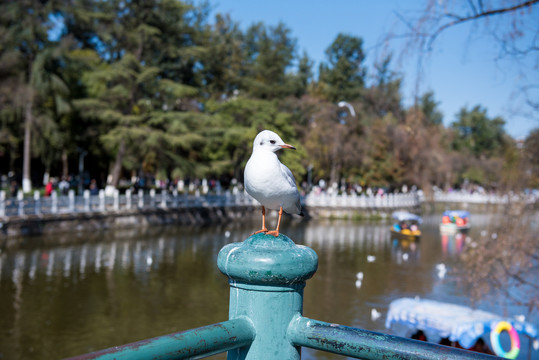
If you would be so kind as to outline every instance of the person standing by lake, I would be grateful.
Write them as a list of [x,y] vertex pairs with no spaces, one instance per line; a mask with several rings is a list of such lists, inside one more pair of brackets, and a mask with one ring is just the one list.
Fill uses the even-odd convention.
[[97,184],[95,179],[92,179],[89,187],[90,191],[90,195],[98,195],[99,191]]
[[51,196],[53,189],[53,185],[51,180],[49,180],[46,185],[45,187],[45,191],[44,195],[47,197]]
[[18,184],[16,180],[11,180],[10,187],[10,193],[11,197],[16,197],[18,192],[19,188]]

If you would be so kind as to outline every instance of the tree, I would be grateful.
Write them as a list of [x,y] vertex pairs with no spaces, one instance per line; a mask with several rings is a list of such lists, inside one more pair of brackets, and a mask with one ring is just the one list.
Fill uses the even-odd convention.
[[330,184],[339,182],[343,165],[342,154],[343,156],[342,146],[345,134],[346,134],[345,127],[339,124],[337,109],[335,105],[315,98],[305,99],[306,100],[314,101],[313,107],[310,111],[310,119],[305,136],[305,147],[308,153],[312,165],[315,170],[315,177],[320,178],[329,178]]
[[439,103],[435,101],[434,97],[434,93],[431,91],[422,95],[418,102],[418,104],[424,116],[425,125],[443,125],[443,113],[438,109]]
[[454,139],[453,146],[457,151],[468,151],[476,157],[484,156],[499,155],[503,152],[507,141],[505,132],[503,128],[505,122],[500,116],[490,120],[487,115],[487,110],[478,105],[470,111],[466,108],[462,108],[457,116],[457,120],[451,126],[456,132],[456,138]]
[[[100,11],[95,20],[99,23],[94,49],[96,56],[91,60],[92,68],[82,76],[90,96],[77,101],[79,109],[84,109],[85,115],[103,121],[105,132],[100,138],[104,146],[115,158],[111,168],[110,185],[114,187],[118,184],[123,166],[133,171],[139,168],[146,172],[156,172],[160,167],[164,170],[174,162],[186,164],[178,159],[173,150],[178,146],[185,148],[201,143],[202,137],[193,131],[191,119],[180,112],[197,110],[197,105],[192,101],[199,91],[195,87],[198,83],[195,67],[197,56],[203,52],[197,45],[196,32],[192,28],[198,26],[200,20],[189,6],[176,1],[169,0],[158,4],[147,3],[126,3],[122,1],[97,2],[96,8]],[[189,158],[188,154],[182,153],[179,158]]]
[[54,162],[61,160],[63,167],[62,174],[68,176],[67,159],[67,149],[69,141],[70,122],[73,117],[73,109],[70,102],[71,98],[70,90],[63,76],[68,73],[65,69],[67,46],[66,42],[59,42],[57,46],[40,51],[35,60],[33,69],[35,94],[35,126],[38,136],[34,137],[34,154],[40,157],[45,167],[45,172],[49,175]]
[[332,102],[337,102],[342,100],[351,101],[358,99],[362,93],[365,83],[365,70],[363,66],[363,62],[365,58],[362,47],[363,43],[362,39],[357,37],[342,34],[338,34],[336,38],[330,46],[325,51],[327,62],[320,63],[319,74],[319,81],[324,95]]
[[402,121],[404,118],[404,112],[401,103],[401,78],[394,72],[390,69],[391,60],[391,56],[387,56],[382,61],[375,64],[374,84],[365,92],[365,101],[368,106],[368,111],[372,112],[375,116],[383,117],[387,114],[390,113],[396,118]]
[[263,99],[282,98],[292,94],[290,87],[290,77],[287,71],[291,68],[293,59],[295,58],[296,46],[296,40],[290,36],[290,29],[281,23],[274,27],[267,28],[263,23],[257,23],[248,28],[245,35],[244,48],[245,61],[247,65],[245,75],[243,78],[243,85],[247,92],[252,96]]
[[535,128],[527,137],[524,142],[523,147],[525,167],[523,174],[529,174],[529,179],[525,187],[534,188],[539,188],[539,162],[536,160],[539,159],[539,128]]
[[533,223],[534,212],[527,211],[522,207],[522,203],[510,203],[505,209],[498,220],[477,239],[475,237],[473,246],[467,246],[461,259],[461,265],[457,267],[460,282],[470,295],[473,301],[477,301],[489,298],[498,303],[502,300],[505,306],[517,305],[526,308],[528,312],[528,316],[535,313],[539,310],[539,287],[535,276],[539,270],[539,243],[533,231],[527,226]]
[[230,16],[217,14],[214,27],[208,26],[205,30],[205,37],[204,42],[206,50],[202,56],[202,68],[201,73],[203,90],[207,97],[211,97],[217,99],[230,97],[241,88],[241,76],[246,71],[245,67],[243,43],[243,36],[237,24],[231,20]]
[[313,79],[313,71],[312,73],[313,61],[309,57],[305,51],[302,56],[299,58],[298,69],[296,73],[290,75],[290,80],[291,94],[299,98],[304,95],[308,94],[309,86]]
[[369,186],[390,186],[394,184],[402,183],[405,170],[405,168],[399,160],[394,148],[392,132],[397,121],[391,114],[387,114],[384,118],[376,118],[371,126],[367,128],[365,139],[367,142],[367,152],[365,156],[365,160],[362,165],[362,182]]
[[482,184],[483,186],[498,187],[502,178],[500,175],[503,167],[504,155],[508,149],[512,146],[512,140],[505,132],[503,128],[505,123],[503,119],[498,117],[491,119],[488,117],[486,109],[476,105],[471,111],[464,107],[457,115],[457,120],[450,126],[453,132],[451,148],[458,153],[459,161],[458,168],[452,169],[458,173],[458,183],[470,181],[475,184]]
[[[13,173],[15,172],[15,160],[20,156],[19,147],[19,142],[20,124],[25,122],[21,110],[24,103],[24,84],[22,76],[24,69],[20,60],[21,55],[17,47],[15,36],[10,30],[11,24],[11,20],[4,15],[5,11],[0,12],[0,119],[1,123],[0,130],[0,153],[1,163],[8,168],[1,168],[2,171]],[[6,5],[1,5],[0,9],[4,10]]]
[[50,16],[54,13],[53,2],[49,1],[42,1],[24,0],[22,1],[5,1],[0,6],[0,26],[2,30],[2,37],[1,56],[7,62],[4,66],[4,75],[10,80],[2,84],[10,88],[9,102],[12,106],[21,110],[24,121],[24,141],[22,183],[24,192],[29,192],[31,188],[31,171],[30,167],[31,157],[31,140],[35,119],[35,99],[36,95],[35,80],[42,78],[42,74],[35,73],[46,69],[34,66],[39,53],[51,45],[48,39],[48,31],[51,27]]
[[452,171],[451,156],[448,152],[448,142],[445,136],[447,131],[442,127],[429,125],[424,114],[419,106],[414,106],[406,111],[405,120],[394,127],[391,133],[392,137],[392,145],[395,156],[395,161],[403,167],[403,172],[399,182],[394,183],[394,185],[400,185],[403,183],[409,185],[417,185],[424,191],[426,195],[430,195],[433,185],[446,186]]

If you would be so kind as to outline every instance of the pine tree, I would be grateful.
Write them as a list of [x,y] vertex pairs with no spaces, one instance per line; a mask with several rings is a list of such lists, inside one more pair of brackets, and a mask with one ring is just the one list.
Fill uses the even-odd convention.
[[204,41],[206,50],[202,57],[202,68],[201,72],[203,92],[206,97],[216,99],[227,99],[238,93],[241,88],[241,76],[246,72],[245,67],[243,41],[243,35],[239,28],[237,23],[234,23],[228,15],[222,15],[218,14],[215,19],[215,23],[213,27],[207,26],[204,32]]
[[243,84],[250,96],[265,99],[283,98],[294,93],[290,85],[291,77],[288,72],[291,68],[295,56],[296,48],[296,40],[290,36],[290,30],[285,25],[281,23],[274,27],[267,28],[263,23],[258,23],[249,27],[245,35],[245,60],[247,64],[246,74],[243,78]]
[[0,54],[2,61],[2,77],[7,81],[2,81],[3,90],[1,92],[4,96],[3,100],[11,110],[5,109],[12,114],[19,113],[24,122],[23,169],[22,178],[23,192],[31,192],[31,171],[30,164],[32,156],[31,149],[32,132],[35,125],[35,106],[36,96],[39,91],[36,87],[36,81],[46,76],[40,72],[47,70],[43,67],[36,66],[36,60],[41,52],[52,46],[48,38],[48,31],[52,25],[49,17],[54,13],[53,1],[20,0],[22,1],[4,1],[0,6],[0,26],[2,39],[0,47]]
[[326,50],[327,63],[325,62],[320,65],[319,72],[319,82],[323,84],[324,94],[331,102],[346,101],[352,101],[359,98],[365,85],[365,70],[362,64],[365,58],[362,47],[363,43],[362,39],[357,37],[341,34],[339,34],[333,42]]
[[179,144],[191,145],[200,141],[201,137],[194,133],[184,112],[198,110],[194,97],[198,93],[195,66],[199,52],[196,36],[199,19],[192,8],[180,2],[170,0],[161,2],[128,3],[121,1],[99,2],[95,5],[99,10],[95,17],[98,24],[94,49],[100,60],[93,65],[92,69],[82,76],[90,97],[77,101],[78,106],[86,115],[100,120],[104,125],[105,132],[99,137],[106,149],[115,156],[108,185],[117,186],[123,168],[153,173],[161,169],[167,169],[180,159],[171,151]]

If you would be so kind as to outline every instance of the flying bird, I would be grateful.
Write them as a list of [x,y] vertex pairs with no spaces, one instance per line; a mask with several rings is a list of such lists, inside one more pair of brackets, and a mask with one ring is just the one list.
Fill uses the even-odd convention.
[[[290,169],[280,162],[276,154],[279,149],[290,149],[295,150],[294,146],[284,143],[282,139],[274,132],[268,130],[264,130],[255,137],[252,154],[246,165],[244,173],[245,187],[247,193],[259,202],[262,206],[262,229],[254,233],[263,233],[275,236],[279,236],[279,229],[283,211],[289,214],[297,214],[303,216],[300,201],[300,197],[294,177]],[[275,210],[279,210],[279,215],[276,229],[272,231],[267,230],[265,221],[266,209]]]

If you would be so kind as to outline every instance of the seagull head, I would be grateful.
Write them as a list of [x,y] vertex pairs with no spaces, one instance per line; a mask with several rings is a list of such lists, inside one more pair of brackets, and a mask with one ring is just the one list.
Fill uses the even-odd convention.
[[275,133],[269,130],[264,130],[258,134],[255,139],[253,145],[253,151],[261,150],[275,152],[281,149],[290,149],[295,150],[296,148],[294,146],[284,143],[282,139]]

